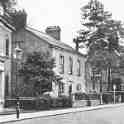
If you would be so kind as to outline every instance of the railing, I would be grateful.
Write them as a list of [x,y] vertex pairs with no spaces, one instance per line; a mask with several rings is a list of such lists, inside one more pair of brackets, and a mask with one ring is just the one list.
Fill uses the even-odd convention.
[[[81,107],[81,105],[80,105],[81,103],[83,107],[88,106],[92,106],[96,105],[94,106],[101,104],[101,103],[103,104],[118,103],[124,102],[124,91],[104,91],[106,92],[98,93],[91,93],[87,94],[83,93],[81,97],[81,93],[79,97],[75,96],[75,99],[74,104],[77,105],[76,107]],[[20,108],[22,109],[26,109],[23,107],[27,106],[25,107],[29,107],[29,109],[33,109],[34,106],[36,106],[36,103],[39,98],[40,101],[40,97],[18,97],[20,98],[15,99],[17,98],[6,98],[5,100],[5,104],[6,108],[8,106],[12,106],[16,108],[17,118],[19,118]],[[101,101],[102,99],[102,103]],[[54,109],[56,109],[55,107]]]

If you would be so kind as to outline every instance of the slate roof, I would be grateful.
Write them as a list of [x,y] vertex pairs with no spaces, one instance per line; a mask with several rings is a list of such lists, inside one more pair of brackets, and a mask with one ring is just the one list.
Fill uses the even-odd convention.
[[7,20],[4,16],[0,16],[0,22],[1,22],[10,29],[12,30],[16,30],[15,27],[12,26]]
[[[26,30],[32,33],[38,37],[44,40],[48,43],[56,47],[62,48],[63,49],[68,50],[72,52],[76,52],[75,49],[74,49],[70,46],[66,44],[61,41],[58,41],[47,34],[43,32],[37,30],[30,27],[25,27]],[[81,54],[81,53],[80,52],[80,54]]]

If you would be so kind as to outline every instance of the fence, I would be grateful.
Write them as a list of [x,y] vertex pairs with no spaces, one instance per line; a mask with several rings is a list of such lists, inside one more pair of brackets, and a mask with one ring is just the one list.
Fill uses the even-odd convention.
[[11,98],[13,99],[9,98],[11,99],[7,98],[5,100],[5,107],[15,107],[17,104],[17,100],[20,104],[20,108],[22,109],[31,110],[46,110],[58,108],[63,108],[72,107],[72,101],[69,97],[63,96],[56,98],[52,98],[49,96],[43,96],[41,97],[19,97],[19,99]]
[[75,102],[74,106],[76,107],[81,106],[79,107],[84,106],[95,106],[101,104],[106,104],[119,103],[124,102],[124,91],[105,91],[107,92],[95,93],[87,93],[89,94],[81,93],[75,94]]
[[[42,110],[55,109],[69,107],[80,107],[91,106],[95,106],[100,104],[104,104],[119,103],[124,102],[124,91],[105,91],[107,92],[97,93],[87,93],[89,94],[83,93],[76,93],[74,94],[75,98],[73,102],[72,101],[69,97],[63,97],[54,99],[49,97],[21,97],[19,98],[20,108],[25,109],[29,109],[27,110],[33,109]],[[5,107],[15,107],[17,104],[17,99],[13,98],[12,99],[6,98],[5,103]]]

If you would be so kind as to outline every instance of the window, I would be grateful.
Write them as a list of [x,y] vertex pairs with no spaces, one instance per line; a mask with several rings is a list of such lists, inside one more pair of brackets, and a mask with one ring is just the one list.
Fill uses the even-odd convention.
[[60,83],[59,84],[59,94],[60,96],[63,92],[64,94],[64,83],[62,82]]
[[94,91],[96,86],[95,85],[96,80],[95,82],[95,77],[96,69],[94,68],[92,68],[92,79],[91,77],[92,81],[92,88]]
[[72,83],[69,87],[69,94],[71,97],[72,91]]
[[8,87],[9,89],[9,76],[7,74],[5,77],[5,96],[8,96],[9,94]]
[[73,61],[72,57],[69,57],[69,74],[73,74]]
[[76,86],[77,91],[80,91],[81,89],[81,84],[77,84],[77,88]]
[[79,59],[77,62],[77,75],[80,76],[81,74],[81,64]]
[[9,39],[7,37],[6,42],[6,56],[9,56]]
[[59,59],[60,69],[60,73],[64,73],[64,56],[60,55],[60,61]]

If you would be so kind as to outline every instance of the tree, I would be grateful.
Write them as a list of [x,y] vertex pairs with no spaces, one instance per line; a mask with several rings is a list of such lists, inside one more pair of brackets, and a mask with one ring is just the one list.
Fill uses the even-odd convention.
[[[52,89],[52,82],[58,82],[62,79],[59,76],[55,75],[54,71],[53,70],[54,66],[55,67],[54,59],[50,57],[51,56],[47,53],[35,52],[31,53],[28,53],[26,60],[20,65],[22,65],[20,69],[19,68],[19,72],[20,76],[23,76],[25,84],[27,84],[31,89],[31,86],[34,94],[34,96],[41,95],[45,92],[47,91],[51,91]],[[27,91],[28,93],[28,90]]]
[[[119,51],[119,41],[120,37],[122,37],[124,33],[124,30],[120,21],[113,20],[112,18],[112,14],[104,10],[104,8],[103,4],[96,0],[91,0],[88,4],[83,7],[82,8],[82,20],[83,30],[80,30],[79,35],[74,41],[79,48],[81,47],[80,45],[81,43],[85,44],[88,50],[88,62],[90,58],[90,61],[93,60],[92,66],[97,66],[96,67],[96,68],[105,69],[104,67],[105,67],[106,67],[107,67],[108,75],[108,85],[109,83],[110,84],[111,77],[110,76],[112,65],[112,59],[115,55],[113,54],[117,54]],[[97,54],[99,54],[99,56],[97,55],[97,59],[91,59]],[[111,86],[109,85],[107,88],[111,90]],[[94,62],[94,65],[93,64]]]

